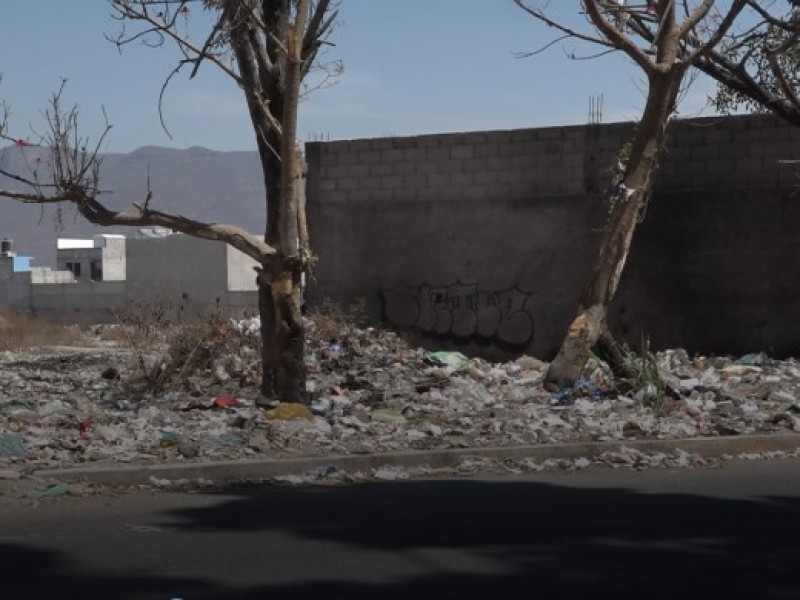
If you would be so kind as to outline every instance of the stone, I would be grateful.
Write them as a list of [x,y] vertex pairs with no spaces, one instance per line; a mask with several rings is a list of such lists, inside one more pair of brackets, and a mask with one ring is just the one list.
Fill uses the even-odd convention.
[[0,458],[24,458],[26,455],[26,450],[22,436],[18,433],[10,432],[12,433],[4,433],[0,434]]
[[373,470],[373,477],[380,480],[389,481],[395,481],[409,478],[408,472],[403,468],[392,465],[385,465]]
[[376,409],[370,413],[371,420],[379,422],[401,424],[406,423],[407,419],[401,412],[390,409]]

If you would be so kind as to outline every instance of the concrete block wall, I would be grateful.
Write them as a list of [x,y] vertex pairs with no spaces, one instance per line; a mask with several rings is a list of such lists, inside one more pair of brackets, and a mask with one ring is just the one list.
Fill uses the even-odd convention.
[[[307,202],[313,249],[321,258],[308,296],[312,305],[327,297],[346,306],[355,298],[366,299],[369,315],[415,332],[436,346],[453,346],[494,357],[525,351],[549,358],[559,345],[598,246],[606,212],[603,198],[616,154],[634,131],[631,123],[308,143],[306,147],[308,165]],[[793,194],[798,167],[784,162],[800,158],[800,131],[766,115],[684,120],[672,123],[645,222],[638,237],[611,320],[635,342],[643,330],[658,345],[733,352],[772,348],[777,352],[800,351],[800,312],[786,299],[800,294],[800,255],[797,251]],[[752,295],[746,282],[765,272],[764,263],[776,257],[770,245],[786,249],[780,268],[768,268],[769,279]],[[727,304],[711,319],[717,291],[724,291]]]
[[800,130],[768,115],[752,115],[739,117],[678,120],[669,126],[665,156],[658,174],[658,189],[674,191],[685,190],[698,191],[712,189],[756,189],[779,190],[797,183],[797,167],[785,162],[800,159]]
[[[349,203],[369,201],[436,202],[475,200],[488,201],[582,194],[585,190],[584,170],[594,176],[598,170],[592,167],[594,161],[606,168],[610,159],[633,129],[629,124],[607,126],[602,130],[576,126],[434,135],[405,138],[385,138],[306,144],[309,165],[308,194],[310,202]],[[587,147],[596,154],[587,156]]]

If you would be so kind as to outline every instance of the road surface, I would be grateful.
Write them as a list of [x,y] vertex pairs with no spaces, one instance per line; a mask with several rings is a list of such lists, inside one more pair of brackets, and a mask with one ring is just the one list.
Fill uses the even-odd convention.
[[0,513],[0,599],[9,600],[78,598],[88,600],[164,600],[347,599],[542,598],[685,599],[692,598],[800,598],[800,461],[787,459],[727,465],[723,469],[623,471],[592,469],[583,472],[324,486],[271,486],[231,487],[216,493],[138,492],[111,497],[77,498],[3,509]]

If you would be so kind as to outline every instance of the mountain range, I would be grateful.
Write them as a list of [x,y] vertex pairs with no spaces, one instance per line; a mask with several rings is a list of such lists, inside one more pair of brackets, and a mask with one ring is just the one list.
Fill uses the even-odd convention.
[[[150,207],[203,221],[228,223],[242,226],[255,233],[263,232],[266,216],[264,183],[258,155],[255,151],[215,151],[200,147],[193,147],[183,150],[146,145],[127,154],[117,153],[102,154],[100,168],[100,188],[105,192],[100,199],[110,207],[117,209],[132,208],[132,202],[142,202],[150,189],[152,193]],[[89,237],[99,233],[122,233],[130,237],[142,235],[138,228],[113,227],[103,228],[89,223],[71,206],[22,204],[10,199],[0,198],[0,239],[7,238],[13,240],[13,249],[19,256],[33,256],[32,266],[56,266],[56,238]],[[50,152],[48,148],[31,145],[0,148],[0,165],[6,172],[30,176],[35,172],[39,180],[46,183],[50,177]],[[13,180],[0,175],[0,188],[22,191],[24,187]]]

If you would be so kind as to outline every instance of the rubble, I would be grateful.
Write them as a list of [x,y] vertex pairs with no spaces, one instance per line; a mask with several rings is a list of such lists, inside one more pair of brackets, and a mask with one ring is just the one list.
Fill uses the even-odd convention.
[[[638,389],[617,390],[608,367],[592,358],[582,379],[570,388],[549,392],[542,385],[547,364],[527,355],[507,363],[492,363],[453,352],[432,352],[408,346],[397,334],[379,329],[354,327],[336,341],[310,336],[306,360],[310,404],[270,403],[259,397],[257,371],[259,354],[252,347],[231,345],[213,358],[206,347],[188,347],[184,363],[176,364],[157,354],[144,356],[123,348],[97,348],[76,352],[60,348],[0,353],[0,478],[13,479],[15,473],[83,465],[144,464],[249,458],[377,454],[400,450],[430,450],[637,439],[663,439],[800,431],[800,367],[794,359],[776,360],[762,354],[740,357],[690,357],[681,349],[657,353],[655,361],[666,388],[645,381]],[[632,451],[567,464],[568,469],[603,463],[613,466],[700,466],[703,460],[689,456],[645,456]],[[380,479],[403,479],[409,473],[387,466],[366,475]],[[232,325],[242,336],[255,335],[258,326],[251,319]],[[334,471],[305,475],[301,479],[342,479],[344,474]],[[207,352],[207,362],[189,370],[188,363]],[[460,474],[480,466],[480,461],[459,466]],[[143,383],[141,370],[155,375]]]

